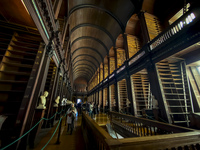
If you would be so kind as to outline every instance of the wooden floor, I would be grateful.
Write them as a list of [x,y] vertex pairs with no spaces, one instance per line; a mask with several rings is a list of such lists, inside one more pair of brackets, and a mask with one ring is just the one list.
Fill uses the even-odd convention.
[[[39,141],[36,145],[35,143],[35,148],[30,150],[41,150],[44,148],[46,150],[59,150],[63,149],[72,150],[85,150],[85,147],[82,134],[81,127],[81,123],[82,117],[81,115],[77,117],[75,121],[75,129],[71,136],[68,132],[67,134],[67,124],[65,127],[65,119],[63,119],[62,124],[60,139],[60,144],[56,144],[58,135],[58,130],[56,133],[49,143],[45,148],[44,147],[49,140],[53,134],[57,126],[57,124],[55,124],[53,128],[52,128],[47,131],[46,132],[45,136],[41,137],[37,137]],[[109,121],[108,116],[104,114],[100,114],[96,116],[95,122],[99,124],[100,126],[103,125],[107,124]]]

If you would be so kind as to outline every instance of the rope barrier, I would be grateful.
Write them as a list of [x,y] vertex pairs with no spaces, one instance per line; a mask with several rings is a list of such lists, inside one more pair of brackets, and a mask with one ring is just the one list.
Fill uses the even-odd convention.
[[[43,150],[49,143],[55,134],[63,118],[63,117],[61,117],[57,126],[54,132],[49,140],[41,150]],[[64,118],[65,116],[66,118],[67,113],[67,111],[65,115]]]
[[62,117],[61,117],[57,126],[54,132],[49,140],[41,150],[43,150],[49,143],[55,134],[59,126],[62,119]]
[[[4,150],[12,145],[21,139],[34,129],[42,120],[46,120],[46,121],[50,120],[54,118],[56,114],[61,114],[63,111],[66,111],[66,107],[65,109],[60,111],[59,113],[57,111],[51,118],[47,119],[49,118],[41,118],[40,121],[39,121],[30,129],[24,134],[20,137],[11,143],[4,147],[0,149],[0,150]],[[59,126],[57,126],[56,131],[58,127]],[[60,120],[59,123],[57,124],[60,124]],[[47,146],[43,147],[44,148]],[[65,115],[66,117],[66,114]]]

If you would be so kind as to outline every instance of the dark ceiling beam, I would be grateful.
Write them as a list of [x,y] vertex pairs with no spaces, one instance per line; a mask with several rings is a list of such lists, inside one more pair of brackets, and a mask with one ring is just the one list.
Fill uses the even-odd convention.
[[98,67],[91,61],[86,59],[83,59],[79,60],[74,63],[71,64],[74,66],[75,66],[75,64],[82,61],[86,61],[90,63],[95,66],[95,70],[97,70]]
[[[81,65],[77,65],[72,68],[75,69],[78,67],[84,66],[84,67],[88,68],[88,67],[93,71],[91,72],[95,73],[95,71],[93,67],[91,65],[87,64],[79,64]],[[86,65],[86,66],[85,67],[85,65]]]
[[72,64],[74,62],[76,58],[83,56],[91,57],[93,59],[97,62],[100,67],[100,63],[94,56],[87,54],[79,54],[81,55],[77,55],[74,59],[73,57]]
[[109,52],[109,51],[105,44],[100,40],[96,38],[89,36],[84,36],[77,38],[71,43],[71,47],[72,47],[74,43],[80,40],[84,39],[88,39],[93,40],[99,43],[103,46],[106,51],[107,55]]
[[84,24],[79,24],[73,28],[71,29],[71,33],[69,34],[71,34],[76,30],[79,28],[84,27],[88,27],[86,26],[92,27],[98,29],[102,31],[111,39],[113,46],[114,46],[116,41],[113,37],[111,33],[104,28],[100,26],[94,24],[86,23],[82,23]]
[[88,70],[91,74],[95,74],[88,68],[84,67],[79,67],[73,70],[73,72],[75,72],[80,69],[81,70]]
[[130,0],[133,5],[135,9],[134,10],[135,13],[138,13],[141,9],[143,0]]
[[103,12],[107,14],[113,18],[118,24],[120,27],[122,31],[123,34],[125,30],[125,27],[119,18],[116,16],[111,12],[104,8],[96,6],[97,5],[87,4],[80,4],[82,5],[78,5],[72,8],[69,12],[69,16],[74,12],[80,9],[89,8],[93,8]]
[[81,49],[88,49],[92,50],[97,53],[99,53],[97,54],[101,57],[102,61],[102,63],[104,59],[100,52],[94,48],[90,47],[80,47],[76,49],[75,49],[71,55],[73,56],[73,54],[77,51]]

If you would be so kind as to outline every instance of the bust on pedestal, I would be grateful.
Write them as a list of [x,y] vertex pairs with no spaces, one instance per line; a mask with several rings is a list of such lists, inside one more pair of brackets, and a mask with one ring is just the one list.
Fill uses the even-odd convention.
[[46,97],[48,96],[48,92],[46,90],[42,96],[40,96],[39,106],[38,104],[37,110],[38,109],[46,109],[46,105],[45,107],[46,101]]
[[60,96],[57,96],[57,97],[53,106],[54,107],[58,107],[59,102],[60,98]]
[[153,108],[152,108],[154,116],[155,119],[158,120],[159,120],[159,109],[158,100],[156,99],[154,95],[152,97],[152,102]]
[[[37,124],[31,132],[30,131],[29,140],[29,146],[30,148],[34,148],[35,140],[36,136],[39,132],[43,123],[44,122],[39,120],[41,120],[43,118],[45,113],[46,105],[45,107],[46,101],[46,97],[48,96],[48,92],[46,90],[42,96],[40,96],[40,98],[39,105],[37,107],[35,111],[33,122],[33,126],[35,124]],[[40,121],[40,123],[38,125],[37,123],[39,122]]]

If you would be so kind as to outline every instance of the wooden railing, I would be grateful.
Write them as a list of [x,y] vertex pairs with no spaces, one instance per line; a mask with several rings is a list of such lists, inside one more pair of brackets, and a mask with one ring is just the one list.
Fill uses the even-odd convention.
[[[128,138],[120,139],[114,139],[102,128],[97,125],[89,116],[84,113],[83,112],[82,121],[82,128],[84,139],[86,143],[86,148],[89,150],[94,150],[92,149],[99,150],[125,150],[129,149],[142,150],[155,150],[160,149],[164,150],[168,149],[175,150],[187,150],[191,149],[192,150],[196,150],[200,149],[200,133],[198,130],[194,130],[182,127],[180,127],[159,122],[146,119],[139,118],[127,115],[126,115],[113,112],[110,113],[111,121],[118,117],[118,121],[120,117],[121,118],[123,123],[124,118],[126,120],[137,121],[137,124],[146,124],[146,126],[156,127],[158,129],[156,130],[161,129],[170,133],[170,129],[173,133],[174,134],[166,134],[162,133],[164,135],[160,135],[161,133],[157,132],[155,132],[160,134],[155,136],[151,136],[151,134],[146,134],[145,136],[141,137]],[[179,133],[182,132],[184,133]]]
[[187,30],[192,27],[192,25],[199,21],[200,15],[199,11],[199,7],[196,8],[191,10],[186,13],[181,17],[178,19],[171,25],[162,32],[155,38],[149,43],[151,52],[159,46],[166,42],[169,42],[169,40],[172,36],[173,37],[181,31],[183,30]]
[[[193,129],[177,126],[166,123],[156,121],[143,118],[135,117],[131,115],[128,115],[115,112],[110,112],[110,120],[113,125],[114,128],[122,130],[124,135],[122,136],[127,137],[131,137],[131,133],[133,137],[134,136],[138,136],[140,137],[145,136],[149,136],[167,134],[178,133],[194,131]],[[124,134],[127,132],[128,132],[128,134]],[[128,136],[125,136],[126,135]]]
[[109,149],[109,147],[107,143],[106,144],[106,139],[112,139],[112,137],[101,127],[96,123],[95,123],[93,119],[92,119],[87,115],[83,111],[82,118],[82,124],[81,126],[85,143],[86,145],[86,149],[91,150],[98,150]]

